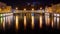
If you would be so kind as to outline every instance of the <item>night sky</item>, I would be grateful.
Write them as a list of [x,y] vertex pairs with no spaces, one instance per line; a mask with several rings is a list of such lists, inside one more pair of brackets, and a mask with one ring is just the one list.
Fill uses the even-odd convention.
[[47,5],[60,3],[60,1],[58,0],[0,0],[0,2],[3,2],[7,4],[8,5],[10,5],[14,7],[15,6],[24,6],[29,4],[27,3],[29,3],[36,6],[38,4],[39,5],[43,5],[43,6]]

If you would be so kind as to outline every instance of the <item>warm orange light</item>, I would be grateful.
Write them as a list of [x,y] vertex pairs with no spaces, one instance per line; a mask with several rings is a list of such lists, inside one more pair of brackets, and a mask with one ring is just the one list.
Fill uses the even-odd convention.
[[34,29],[34,16],[32,16],[32,29]]
[[51,25],[53,29],[54,26],[54,17],[52,17],[52,22]]
[[16,6],[16,11],[18,9]]
[[48,16],[48,25],[50,25],[50,18]]
[[42,28],[42,16],[40,16],[40,28]]
[[26,11],[26,8],[24,8],[24,11]]
[[26,16],[24,16],[24,27],[26,30]]
[[45,10],[47,12],[52,13],[52,9],[53,11],[52,7],[46,7]]
[[0,10],[1,12],[1,7]]
[[49,14],[48,16],[46,12],[45,17],[46,25],[50,26],[48,25],[50,25],[50,21]]
[[34,8],[32,8],[32,11],[34,11]]
[[18,16],[16,16],[16,28],[18,31]]
[[4,19],[3,24],[3,28],[5,31],[5,16]]

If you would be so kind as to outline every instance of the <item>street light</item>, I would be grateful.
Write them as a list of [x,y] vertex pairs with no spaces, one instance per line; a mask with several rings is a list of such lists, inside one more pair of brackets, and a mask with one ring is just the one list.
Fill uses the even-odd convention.
[[32,11],[34,11],[34,8],[32,8]]
[[26,11],[26,8],[24,8],[24,11]]
[[40,10],[42,10],[42,7],[40,7]]
[[18,11],[18,7],[16,7],[16,13],[20,13]]
[[18,8],[19,7],[16,7],[16,11]]

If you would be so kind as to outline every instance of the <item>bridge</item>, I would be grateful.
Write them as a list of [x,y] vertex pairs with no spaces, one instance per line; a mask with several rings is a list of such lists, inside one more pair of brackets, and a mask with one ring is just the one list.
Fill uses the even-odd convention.
[[[3,26],[4,24],[3,28],[5,28],[5,25],[4,25],[7,21],[9,23],[7,24],[6,25],[10,24],[9,25],[13,24],[10,22],[14,21],[13,22],[16,26],[17,30],[18,28],[18,23],[22,23],[24,22],[24,29],[26,27],[26,23],[29,23],[30,21],[30,23],[32,26],[33,29],[35,21],[36,20],[38,21],[35,23],[39,23],[38,26],[39,24],[41,28],[44,22],[46,26],[47,25],[54,27],[55,27],[55,26],[59,28],[60,26],[60,13],[47,12],[46,13],[43,9],[42,11],[40,10],[17,10],[11,11],[13,10],[5,12],[0,12],[0,23],[3,23]],[[38,14],[38,15],[37,16],[37,14]],[[28,21],[29,19],[29,22]],[[21,22],[19,22],[19,21],[20,21]]]
[[55,13],[60,14],[60,13],[54,12],[53,11],[51,12],[47,11],[49,12],[47,12],[44,10],[12,10],[8,11],[0,11],[0,14],[8,13]]
[[56,18],[57,17],[59,16],[60,18],[59,14],[60,16],[60,13],[48,12],[47,12],[43,10],[13,10],[9,11],[4,11],[0,12],[0,14],[4,15],[2,16],[0,16],[0,17],[7,16],[15,14],[15,15],[18,14],[45,14],[46,13],[51,15],[51,16],[55,14],[56,14]]

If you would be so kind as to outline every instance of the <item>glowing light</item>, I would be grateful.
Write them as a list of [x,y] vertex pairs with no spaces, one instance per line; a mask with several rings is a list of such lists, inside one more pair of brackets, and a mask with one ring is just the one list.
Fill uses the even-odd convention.
[[26,11],[26,8],[24,8],[24,11]]
[[16,6],[16,11],[18,9]]
[[55,26],[57,21],[55,20],[57,20],[56,15],[55,13],[54,15],[54,26]]
[[40,16],[40,28],[42,28],[42,16]]
[[56,19],[58,18],[54,17],[54,27],[56,24]]
[[18,31],[18,16],[16,16],[16,28]]
[[26,30],[26,16],[24,16],[24,27]]
[[2,16],[4,15],[0,14],[1,18],[1,24],[3,21],[3,17]]
[[34,27],[34,16],[32,16],[32,30]]
[[10,27],[11,23],[10,19],[11,19],[9,15],[8,20],[8,24]]
[[48,12],[47,14],[46,12],[45,17],[46,25],[50,25],[50,20]]
[[57,18],[57,26],[59,29],[59,18]]
[[60,15],[58,14],[57,14],[58,18]]
[[32,8],[32,11],[34,11],[34,8]]
[[5,16],[4,19],[3,24],[3,28],[5,31]]
[[1,7],[0,10],[1,12]]
[[59,28],[59,14],[57,14],[57,28]]
[[42,7],[39,8],[42,9]]
[[46,26],[47,24],[47,17],[45,16]]
[[48,25],[50,25],[50,18],[48,16]]
[[52,29],[53,27],[53,18],[52,20]]

